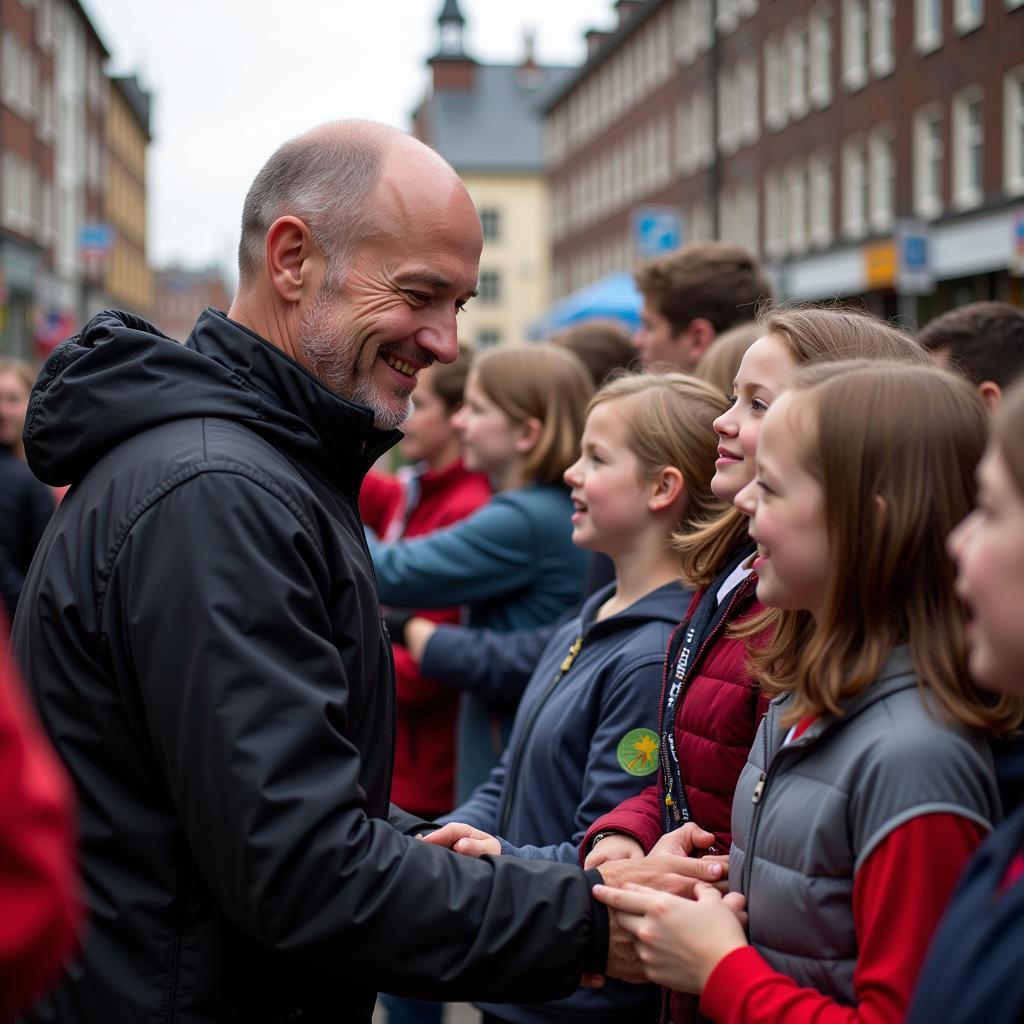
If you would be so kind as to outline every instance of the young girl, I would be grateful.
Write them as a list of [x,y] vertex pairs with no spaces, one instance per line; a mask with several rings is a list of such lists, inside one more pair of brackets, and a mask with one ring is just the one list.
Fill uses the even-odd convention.
[[[497,494],[490,502],[473,515],[444,530],[394,544],[370,544],[383,603],[408,609],[468,605],[468,624],[507,630],[528,627],[552,620],[579,597],[588,555],[571,543],[571,502],[561,477],[574,457],[592,384],[584,366],[573,354],[549,345],[492,350],[476,358],[466,383],[465,402],[455,417],[468,469],[487,473]],[[457,799],[465,799],[496,764],[511,727],[514,705],[486,702],[472,695],[463,695],[458,732]]]
[[621,911],[650,976],[675,989],[702,994],[700,1011],[715,1021],[902,1021],[932,932],[961,866],[1000,813],[987,737],[1014,729],[1020,722],[1020,702],[989,700],[966,677],[963,610],[953,591],[953,567],[942,551],[946,534],[971,506],[974,466],[986,443],[986,411],[967,383],[930,367],[857,363],[803,371],[767,413],[757,448],[757,480],[736,499],[751,517],[760,600],[808,622],[797,644],[782,640],[785,624],[753,663],[773,699],[736,788],[730,868],[731,886],[748,901],[750,945],[732,906],[710,887],[700,887],[697,901],[661,900],[650,892],[599,891],[599,898]]
[[[641,857],[658,847],[658,852],[693,853],[693,830],[680,827],[691,821],[704,826],[700,846],[724,854],[732,841],[730,821],[735,786],[766,705],[747,665],[747,643],[736,633],[746,632],[755,644],[765,643],[773,629],[755,595],[757,576],[749,567],[754,548],[747,535],[747,517],[730,503],[753,477],[756,446],[762,419],[790,372],[800,365],[854,357],[927,362],[927,356],[914,340],[872,316],[858,312],[809,308],[771,310],[762,319],[762,336],[744,355],[734,385],[732,408],[715,421],[719,455],[711,488],[730,508],[705,527],[678,539],[686,578],[700,587],[667,652],[660,716],[660,771],[657,783],[594,822],[580,849],[588,869],[613,859]],[[680,1022],[692,1018],[692,1000],[675,992],[671,999],[671,1018]]]
[[[1024,1018],[1024,973],[1021,969],[1021,951],[1024,947],[1024,808],[1020,808],[989,837],[966,868],[933,943],[921,976],[908,1020],[914,1024],[975,1024],[1014,1024]],[[1024,695],[1024,385],[1017,385],[1006,397],[995,419],[993,435],[978,471],[979,491],[977,507],[949,537],[948,548],[957,563],[957,592],[969,609],[969,669],[978,684],[997,693]]]
[[[509,747],[490,779],[446,819],[451,823],[425,839],[470,855],[499,854],[575,862],[578,845],[589,821],[620,800],[635,793],[658,770],[656,716],[665,645],[689,598],[679,580],[679,556],[673,549],[672,536],[704,521],[720,507],[710,490],[715,444],[711,423],[725,409],[725,399],[701,381],[678,374],[624,376],[601,388],[590,405],[579,458],[564,474],[573,497],[572,538],[580,548],[606,553],[614,563],[616,579],[586,601],[581,612],[557,632],[540,659],[517,712]],[[487,1013],[492,1019],[515,1022],[573,1020],[586,1011],[603,1021],[650,1020],[657,994],[650,989],[612,983],[600,991],[585,991],[546,1007],[488,1006]]]

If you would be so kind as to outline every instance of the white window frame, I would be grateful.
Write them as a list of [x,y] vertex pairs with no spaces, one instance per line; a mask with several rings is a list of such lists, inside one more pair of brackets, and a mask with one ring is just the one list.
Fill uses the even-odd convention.
[[786,182],[783,174],[779,169],[773,168],[764,175],[764,253],[770,259],[781,259],[787,254]]
[[870,62],[872,73],[878,78],[885,77],[894,71],[895,65],[893,46],[893,24],[895,13],[895,0],[870,0],[870,47],[871,51]]
[[842,223],[843,235],[850,239],[859,239],[864,237],[867,232],[869,210],[866,203],[868,170],[866,141],[861,134],[847,139],[842,146],[842,206],[843,212]]
[[845,88],[851,92],[857,91],[866,85],[868,78],[868,66],[869,58],[868,33],[869,17],[866,0],[843,0],[842,37],[843,70],[842,77]]
[[815,109],[827,108],[832,102],[832,83],[831,79],[833,39],[831,13],[825,5],[819,3],[810,13],[808,17],[809,32],[810,102]]
[[828,150],[818,150],[813,153],[808,161],[809,219],[808,239],[813,248],[827,248],[833,243],[833,173],[831,156]]
[[[944,124],[944,113],[940,104],[934,103],[920,108],[915,112],[913,122],[913,178],[914,210],[916,215],[927,220],[934,219],[942,213],[944,207],[943,190],[943,176],[945,168],[946,150],[943,134]],[[933,124],[939,125],[937,142],[931,130]],[[933,183],[933,169],[937,164],[937,172],[934,176],[937,180]]]
[[757,142],[760,134],[759,111],[759,73],[756,55],[751,55],[738,61],[737,76],[737,88],[739,95],[739,131],[743,144],[751,145]]
[[930,53],[941,47],[943,41],[942,8],[942,0],[914,0],[914,46],[919,55]]
[[800,120],[810,112],[810,45],[807,27],[802,18],[795,18],[789,24],[786,35],[786,56],[788,64],[788,109],[793,120]]
[[868,156],[870,180],[869,188],[870,208],[869,220],[872,231],[880,234],[890,231],[893,226],[895,214],[895,203],[896,171],[894,151],[895,132],[890,125],[878,125],[870,132],[868,143]]
[[[952,126],[953,184],[952,193],[953,205],[960,210],[973,208],[981,204],[984,194],[984,97],[980,86],[972,85],[955,94],[952,101]],[[972,151],[975,144],[981,147],[982,180],[978,182],[971,181],[970,177],[973,164]],[[976,103],[980,105],[980,126],[968,124],[968,110]],[[978,134],[980,138],[972,138],[972,134]]]
[[953,22],[956,32],[961,35],[969,33],[982,25],[984,21],[984,0],[980,0],[976,7],[970,0],[953,0],[954,17]]
[[788,123],[788,90],[787,79],[788,64],[784,44],[784,37],[780,35],[771,35],[764,42],[764,63],[765,125],[769,131],[778,131]]
[[807,164],[803,159],[797,159],[787,165],[785,176],[786,238],[788,252],[796,255],[807,251],[809,238],[809,194]]
[[1003,80],[1003,105],[1004,119],[1003,136],[1004,158],[1004,188],[1007,193],[1013,195],[1024,194],[1024,63],[1005,72]]

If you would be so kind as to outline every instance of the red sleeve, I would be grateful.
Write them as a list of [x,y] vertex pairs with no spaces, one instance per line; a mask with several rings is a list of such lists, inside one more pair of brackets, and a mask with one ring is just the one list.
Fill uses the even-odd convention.
[[360,517],[382,539],[391,522],[401,508],[404,498],[404,490],[398,479],[391,475],[375,470],[370,470],[365,476],[360,490],[359,503]]
[[64,773],[23,700],[13,673],[6,669],[7,647],[0,639],[0,852],[0,1002],[0,1020],[10,1020],[54,979],[64,958],[72,952],[79,917],[71,794]]
[[854,878],[853,907],[859,955],[854,977],[856,1006],[846,1007],[774,970],[751,946],[737,950],[721,960],[709,978],[700,1001],[700,1011],[718,1024],[772,1024],[783,1019],[789,1024],[890,1024],[905,1020],[915,982],[931,939],[962,868],[986,834],[980,824],[954,814],[930,814],[914,818],[888,835],[869,856]]
[[662,836],[660,784],[652,784],[635,796],[625,800],[590,826],[580,848],[581,865],[585,859],[594,835],[602,831],[619,831],[635,838],[647,854]]

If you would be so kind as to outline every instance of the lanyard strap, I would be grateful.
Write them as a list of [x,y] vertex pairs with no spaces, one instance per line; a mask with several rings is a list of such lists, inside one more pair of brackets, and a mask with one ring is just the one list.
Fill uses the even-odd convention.
[[693,819],[686,797],[675,735],[675,724],[677,715],[708,646],[730,615],[738,600],[748,592],[749,575],[742,580],[719,603],[718,596],[720,588],[736,568],[751,553],[746,545],[705,591],[689,620],[685,623],[682,643],[663,692],[661,715],[662,821],[665,834],[674,830]]

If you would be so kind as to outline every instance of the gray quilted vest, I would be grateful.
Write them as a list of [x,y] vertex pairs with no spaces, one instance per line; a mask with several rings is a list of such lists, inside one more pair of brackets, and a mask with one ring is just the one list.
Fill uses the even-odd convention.
[[912,818],[929,813],[954,813],[991,829],[1001,814],[988,742],[947,723],[929,711],[913,672],[908,647],[895,648],[876,682],[849,704],[842,718],[821,718],[791,744],[782,746],[788,730],[779,724],[791,697],[775,698],[762,722],[734,795],[730,883],[747,897],[751,943],[775,969],[847,1006],[855,1003],[853,978],[858,954],[852,905],[853,877],[864,861],[889,833]]

